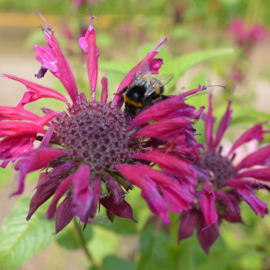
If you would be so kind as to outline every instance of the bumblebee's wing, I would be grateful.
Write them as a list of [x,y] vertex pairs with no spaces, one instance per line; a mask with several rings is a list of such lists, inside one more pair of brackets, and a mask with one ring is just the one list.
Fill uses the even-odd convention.
[[149,64],[147,60],[145,59],[144,59],[137,65],[135,73],[131,86],[135,85],[141,78],[144,75],[151,74]]
[[156,79],[161,82],[161,84],[164,86],[165,85],[173,79],[174,75],[175,74],[153,74],[150,76]]
[[142,77],[149,77],[148,82],[149,83],[151,84],[151,87],[147,87],[147,90],[145,94],[145,97],[147,97],[151,95],[153,93],[158,89],[165,85],[170,81],[171,81],[174,76],[174,74],[149,74],[151,75],[146,75]]

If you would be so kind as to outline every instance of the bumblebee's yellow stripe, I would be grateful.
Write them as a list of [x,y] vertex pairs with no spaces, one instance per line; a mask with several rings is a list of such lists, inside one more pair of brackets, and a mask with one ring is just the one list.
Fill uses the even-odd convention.
[[155,92],[158,96],[161,92],[160,87],[159,89],[158,88]]
[[142,107],[142,103],[134,101],[129,98],[125,95],[124,98],[125,103],[129,105],[133,105],[135,107]]

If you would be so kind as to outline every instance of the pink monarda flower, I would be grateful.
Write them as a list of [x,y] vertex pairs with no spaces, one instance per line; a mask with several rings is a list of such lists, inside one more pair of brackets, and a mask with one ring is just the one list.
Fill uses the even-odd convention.
[[237,45],[241,47],[242,47],[247,53],[250,49],[256,42],[260,41],[264,41],[268,38],[268,34],[266,30],[263,26],[255,24],[252,26],[248,26],[241,18],[234,20],[230,25],[228,29],[231,33],[232,32],[235,38]]
[[[36,77],[42,78],[48,70],[61,81],[68,93],[72,103],[68,104],[66,98],[52,89],[6,74],[0,76],[23,83],[28,90],[16,107],[0,106],[0,159],[3,160],[1,167],[5,168],[10,161],[15,162],[14,169],[19,171],[18,188],[12,195],[22,194],[26,175],[37,170],[44,170],[40,174],[35,193],[31,200],[29,212],[27,217],[28,221],[35,211],[46,201],[53,196],[47,212],[47,219],[56,218],[56,233],[60,232],[76,215],[84,224],[91,223],[100,204],[106,207],[109,218],[114,215],[135,221],[131,207],[125,200],[125,194],[135,186],[143,190],[141,194],[154,214],[161,217],[164,222],[169,222],[169,211],[179,212],[189,209],[192,198],[188,184],[197,178],[192,163],[194,156],[192,152],[187,152],[190,145],[196,144],[192,125],[200,116],[202,109],[196,112],[194,107],[187,105],[184,101],[185,96],[204,89],[200,87],[187,93],[158,102],[134,118],[122,113],[123,95],[115,95],[113,101],[108,103],[108,81],[106,77],[101,78],[102,89],[100,102],[96,100],[95,93],[98,76],[98,60],[99,52],[96,43],[96,31],[93,25],[93,16],[85,36],[80,38],[79,43],[82,49],[87,55],[87,68],[91,92],[91,101],[88,101],[83,93],[78,93],[77,85],[70,67],[50,26],[40,14],[46,25],[46,29],[42,29],[48,44],[44,48],[37,45],[33,48],[38,52],[36,58],[42,65]],[[67,108],[63,113],[46,108],[41,109],[45,116],[41,117],[25,109],[24,105],[42,98],[54,98],[67,103]],[[162,64],[162,59],[156,58],[157,50],[168,38],[167,37],[141,61],[148,61],[151,73],[157,73]],[[122,81],[117,91],[131,85],[136,70],[135,66]],[[40,146],[34,150],[34,140],[40,141]],[[152,167],[155,163],[162,170],[154,170]],[[171,149],[172,141],[175,147]],[[181,176],[181,181],[175,180]]]
[[232,146],[227,155],[222,155],[222,149],[220,142],[227,128],[230,124],[232,110],[230,109],[232,101],[230,99],[226,110],[219,124],[215,138],[213,138],[213,126],[215,119],[213,116],[212,99],[212,94],[209,95],[209,108],[207,114],[203,114],[203,119],[205,123],[206,150],[200,152],[198,160],[194,161],[197,167],[206,173],[206,177],[202,175],[197,178],[197,190],[194,194],[194,198],[192,204],[192,209],[185,211],[181,214],[181,221],[178,234],[179,241],[186,238],[191,237],[196,226],[198,241],[207,254],[209,249],[219,235],[219,226],[223,218],[230,222],[242,222],[239,203],[244,200],[253,210],[257,215],[260,214],[262,218],[268,212],[267,205],[256,197],[253,190],[262,187],[269,189],[270,173],[270,146],[263,147],[251,154],[247,155],[236,167],[232,163],[235,157],[235,150],[245,143],[255,140],[262,141],[264,133],[269,133],[262,129],[262,123],[257,124],[244,133]]

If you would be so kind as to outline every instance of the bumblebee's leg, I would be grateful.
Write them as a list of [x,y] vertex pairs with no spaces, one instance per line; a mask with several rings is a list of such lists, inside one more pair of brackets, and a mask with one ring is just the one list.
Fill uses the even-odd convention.
[[161,100],[165,100],[170,98],[170,96],[162,95],[160,95],[161,99]]
[[114,95],[118,95],[122,94],[126,92],[128,88],[128,86],[126,86],[126,87],[122,89],[122,90],[117,93],[114,93]]

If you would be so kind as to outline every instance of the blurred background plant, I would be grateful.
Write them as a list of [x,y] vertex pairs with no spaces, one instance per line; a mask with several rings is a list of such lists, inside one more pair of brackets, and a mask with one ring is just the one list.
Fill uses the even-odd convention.
[[[34,9],[40,11],[53,26],[66,56],[71,62],[79,87],[89,96],[85,65],[85,57],[78,45],[78,40],[85,32],[89,23],[89,16],[86,10],[90,7],[99,20],[94,22],[97,29],[97,43],[100,54],[100,68],[109,80],[110,98],[116,90],[119,83],[128,71],[153,48],[165,36],[170,35],[170,39],[161,50],[159,57],[163,58],[164,64],[160,73],[175,73],[175,78],[166,88],[167,93],[177,94],[186,89],[194,88],[198,85],[225,85],[226,89],[214,88],[215,116],[220,119],[233,88],[237,87],[233,99],[233,111],[232,127],[226,134],[227,144],[239,137],[243,130],[258,122],[268,120],[270,115],[269,98],[270,79],[270,64],[269,41],[270,12],[267,1],[235,0],[171,0],[146,1],[140,0],[75,0],[71,1],[49,0],[26,1],[2,0],[0,4],[0,33],[1,37],[0,50],[0,71],[33,81],[39,67],[32,49],[35,44],[44,44],[43,36],[35,27],[42,23],[39,17],[33,14]],[[97,263],[107,270],[120,269],[251,269],[270,269],[269,253],[270,217],[259,218],[242,202],[242,208],[244,225],[224,223],[221,227],[221,238],[213,245],[208,256],[203,252],[194,236],[177,244],[177,230],[179,223],[177,215],[171,214],[172,223],[170,227],[164,227],[159,219],[152,216],[140,196],[139,192],[135,190],[126,197],[134,207],[134,215],[138,223],[116,218],[111,226],[102,214],[96,219],[97,225],[89,226],[83,233],[86,245]],[[46,207],[27,223],[25,219],[28,210],[29,198],[16,198],[8,199],[8,195],[15,190],[16,184],[15,177],[12,172],[0,169],[0,220],[3,224],[0,233],[0,269],[16,269],[22,264],[21,269],[97,269],[82,251],[82,235],[75,234],[72,224],[56,236],[52,236],[53,224],[45,220],[44,214]],[[0,105],[16,105],[23,94],[23,87],[13,82],[1,80]],[[50,75],[38,82],[64,93],[63,87]],[[203,94],[188,101],[197,107],[207,104],[207,95]],[[24,195],[32,195],[31,190],[35,187],[37,175],[33,174]],[[37,102],[27,107],[37,111],[46,104]],[[261,200],[270,203],[269,193],[262,191]],[[197,133],[203,133],[203,123],[199,121],[196,125]],[[59,106],[58,102],[50,101],[54,106]],[[270,137],[266,136],[265,143],[270,142]],[[249,151],[248,147],[241,152]]]

